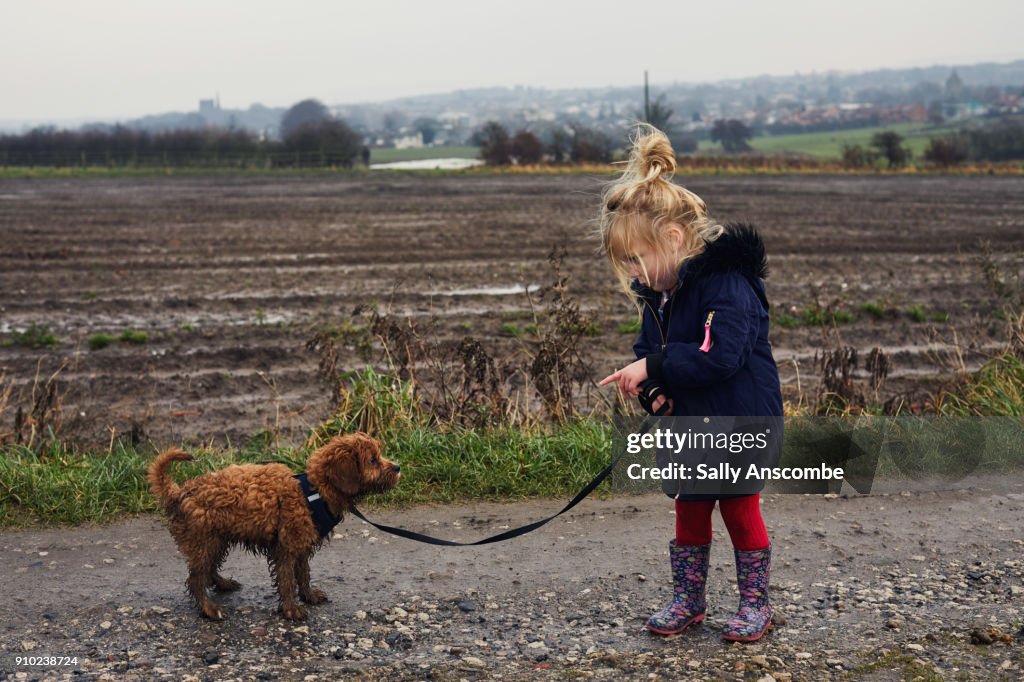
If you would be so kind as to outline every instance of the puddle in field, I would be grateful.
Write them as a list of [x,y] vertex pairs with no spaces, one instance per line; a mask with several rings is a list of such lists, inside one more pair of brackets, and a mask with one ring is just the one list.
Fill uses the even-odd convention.
[[501,287],[486,287],[458,289],[449,291],[439,291],[427,292],[428,295],[447,296],[459,296],[488,295],[497,296],[512,295],[535,292],[541,289],[541,285],[532,284],[525,287],[521,285],[517,285]]
[[[151,316],[143,316],[131,314],[97,314],[93,313],[68,316],[58,322],[48,325],[53,332],[59,334],[71,334],[83,331],[116,333],[128,329],[144,331],[164,331],[174,329],[186,330],[190,327],[197,329],[222,327],[261,326],[269,326],[304,321],[308,316],[287,312],[276,313],[266,312],[261,315],[257,313],[244,313],[239,315],[211,314],[198,316],[180,317],[171,315]],[[12,333],[25,331],[35,317],[26,315],[13,320],[0,323],[0,334],[4,335]]]
[[[883,345],[879,347],[889,358],[901,355],[921,355],[933,353],[949,352],[960,350],[966,355],[971,354],[983,354],[1001,349],[1004,345],[993,341],[969,350],[963,349],[954,344],[936,343],[893,345],[889,346]],[[823,351],[818,348],[807,350],[773,348],[773,355],[777,364],[788,363],[794,361],[811,361]],[[866,353],[869,349],[859,350]]]
[[[154,332],[173,330],[213,330],[223,327],[248,327],[286,325],[306,322],[317,317],[317,311],[301,310],[268,311],[261,313],[245,311],[238,314],[212,313],[183,316],[168,314],[145,316],[133,314],[102,314],[86,312],[79,315],[69,315],[49,326],[58,337],[84,332],[93,333],[97,332],[118,333],[126,329]],[[502,304],[475,305],[449,305],[425,308],[397,307],[389,311],[395,317],[470,317],[503,312],[520,312],[530,310],[528,305]],[[6,336],[12,333],[25,331],[36,318],[30,314],[9,316],[0,323],[0,335]],[[458,292],[434,292],[433,295],[456,297],[477,294],[504,295],[491,289],[481,289]],[[505,295],[526,292],[522,287],[516,292],[497,289]],[[431,295],[428,291],[423,296]]]
[[458,170],[483,165],[483,161],[479,159],[459,158],[439,158],[407,161],[371,164],[369,169],[374,170]]

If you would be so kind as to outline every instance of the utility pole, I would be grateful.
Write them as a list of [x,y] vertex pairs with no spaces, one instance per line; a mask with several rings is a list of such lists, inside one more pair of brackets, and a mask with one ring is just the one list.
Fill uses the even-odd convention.
[[644,108],[645,122],[649,122],[650,120],[649,92],[648,81],[648,73],[646,69],[644,72]]

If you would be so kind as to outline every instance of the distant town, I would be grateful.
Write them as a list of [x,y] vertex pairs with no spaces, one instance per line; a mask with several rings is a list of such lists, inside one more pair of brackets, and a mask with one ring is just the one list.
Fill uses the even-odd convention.
[[[658,74],[639,74],[636,86],[553,90],[527,87],[473,89],[360,104],[337,104],[312,97],[287,107],[270,107],[257,103],[243,109],[222,107],[220,93],[198,100],[195,110],[155,114],[132,120],[88,122],[72,129],[26,124],[0,135],[0,165],[121,165],[236,164],[250,166],[340,165],[448,157],[477,158],[493,165],[546,162],[607,162],[621,149],[631,125],[642,119],[667,132],[678,154],[750,153],[842,160],[847,167],[871,167],[882,156],[892,168],[918,158],[945,166],[966,161],[1011,161],[1024,158],[1024,60],[1001,64],[975,64],[855,73],[816,73],[761,77],[699,84],[658,82]],[[295,124],[289,135],[288,118]]]
[[[673,112],[669,122],[674,133],[706,138],[714,121],[727,118],[741,120],[759,134],[779,134],[847,129],[901,123],[937,123],[1020,114],[1024,105],[1024,59],[1006,64],[987,64],[842,74],[834,73],[755,78],[706,84],[662,84],[651,74],[650,97]],[[615,134],[643,115],[643,76],[639,73],[636,87],[560,90],[524,87],[466,90],[373,103],[340,105],[324,102],[330,110],[361,135],[369,146],[403,148],[470,144],[474,132],[487,121],[496,121],[511,129],[529,129],[539,133],[553,126],[577,124]],[[119,124],[152,132],[210,127],[248,130],[268,139],[278,138],[280,121],[286,109],[254,104],[246,109],[221,108],[218,96],[200,100],[195,111],[157,114],[123,122],[96,122],[82,127],[100,128]]]

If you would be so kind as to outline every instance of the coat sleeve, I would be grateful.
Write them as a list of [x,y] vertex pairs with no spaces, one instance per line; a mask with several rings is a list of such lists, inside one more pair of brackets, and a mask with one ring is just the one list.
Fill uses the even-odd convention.
[[748,361],[757,340],[760,323],[760,302],[745,277],[737,273],[718,273],[709,277],[705,284],[705,293],[701,301],[701,316],[704,321],[710,312],[714,312],[711,327],[712,346],[708,352],[700,351],[701,343],[669,342],[663,352],[647,355],[648,376],[662,385],[680,389],[706,387],[729,378]]
[[652,339],[649,331],[654,325],[648,323],[652,319],[653,313],[649,308],[649,306],[645,306],[641,320],[641,330],[639,335],[633,346],[633,350],[636,358],[639,359],[647,357],[658,352],[661,346],[660,340]]

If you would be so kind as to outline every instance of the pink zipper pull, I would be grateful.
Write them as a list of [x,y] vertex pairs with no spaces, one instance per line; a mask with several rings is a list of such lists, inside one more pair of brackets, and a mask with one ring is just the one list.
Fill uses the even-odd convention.
[[704,325],[705,335],[703,343],[699,348],[699,350],[706,353],[709,352],[713,344],[711,337],[711,324],[715,311],[711,311],[708,316]]

